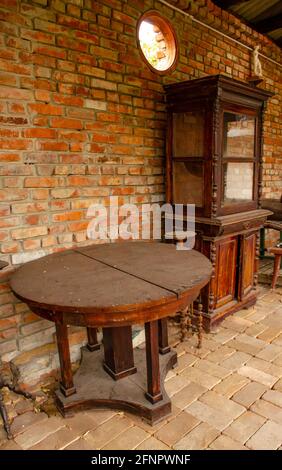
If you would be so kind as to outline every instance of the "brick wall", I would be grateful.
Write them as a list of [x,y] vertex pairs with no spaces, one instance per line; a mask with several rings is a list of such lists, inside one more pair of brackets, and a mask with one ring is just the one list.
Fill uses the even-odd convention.
[[[22,303],[15,301],[8,287],[9,275],[15,266],[46,254],[75,245],[86,243],[87,209],[92,202],[107,202],[110,195],[120,195],[120,202],[156,202],[164,200],[164,144],[166,119],[163,88],[164,83],[196,78],[209,74],[221,73],[245,81],[250,73],[250,50],[195,22],[156,0],[0,0],[0,253],[2,259],[9,261],[11,269],[0,273],[0,355],[5,360],[13,360],[18,367],[25,365],[24,381],[35,380],[38,374],[53,371],[57,364],[54,343],[54,329],[48,322],[37,318]],[[143,62],[136,44],[136,23],[142,13],[151,8],[158,10],[172,22],[179,38],[180,56],[176,70],[170,76],[162,76],[152,73]],[[261,86],[276,93],[269,103],[265,119],[264,136],[264,192],[266,197],[280,197],[282,176],[281,155],[282,144],[278,118],[281,111],[281,81],[278,66],[262,58],[265,81]],[[263,53],[276,61],[280,59],[280,50],[272,42],[213,5],[210,0],[184,1],[169,0],[172,5],[184,8],[200,20],[251,47],[261,42]],[[84,331],[74,329],[71,336],[73,357],[77,357],[79,349],[77,345],[84,339]]]

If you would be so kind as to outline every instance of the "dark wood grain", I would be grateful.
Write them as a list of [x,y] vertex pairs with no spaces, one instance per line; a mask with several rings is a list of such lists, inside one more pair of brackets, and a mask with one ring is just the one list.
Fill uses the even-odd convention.
[[60,362],[61,374],[61,383],[60,387],[63,394],[67,397],[75,393],[76,391],[73,382],[73,378],[71,364],[68,337],[67,325],[58,319],[55,324],[56,326],[56,332],[58,349]]
[[97,329],[95,328],[87,328],[87,334],[88,340],[87,347],[89,350],[90,351],[95,351],[99,349],[100,349],[100,345],[98,342],[97,333]]
[[160,381],[159,363],[158,342],[158,321],[153,321],[151,322],[145,323],[146,349],[147,376],[147,389],[146,396],[149,401],[154,404],[161,400],[162,400],[161,386]]
[[158,321],[158,327],[159,347],[159,353],[162,354],[167,354],[170,350],[170,349],[168,341],[168,323],[167,318],[164,318]]
[[[211,264],[204,256],[194,251],[186,251],[178,252],[173,245],[154,243],[126,243],[94,246],[89,256],[72,250],[47,256],[38,260],[28,263],[19,268],[12,278],[11,287],[17,297],[28,304],[32,310],[53,322],[52,314],[62,312],[66,323],[91,327],[123,325],[138,323],[168,316],[182,304],[189,303],[189,297],[204,286],[209,278],[211,271]],[[98,259],[93,259],[93,251]],[[119,247],[123,255],[119,254]],[[107,264],[103,261],[107,257]],[[126,263],[122,262],[125,257]]]
[[136,367],[134,366],[134,362],[132,340],[132,329],[130,325],[125,327],[111,328],[103,328],[103,334],[104,356],[105,357],[104,368],[114,380],[119,380],[136,372]]
[[[202,181],[198,190],[202,195],[202,201],[189,199],[189,203],[196,203],[196,221],[195,228],[197,233],[195,248],[205,254],[212,261],[213,269],[210,284],[203,289],[202,298],[204,325],[208,331],[226,316],[255,303],[256,299],[257,269],[256,242],[260,230],[273,209],[279,212],[281,202],[277,201],[271,204],[261,200],[262,189],[263,137],[263,124],[266,102],[274,94],[264,90],[219,74],[198,79],[165,85],[168,113],[166,180],[166,194],[167,202],[185,204],[191,195],[190,187],[185,190],[185,183],[177,181],[174,171],[175,162],[182,161],[193,176],[195,162],[202,165]],[[248,155],[225,155],[224,150],[224,128],[224,113],[242,114],[254,121],[254,138],[253,153]],[[226,201],[224,197],[224,165],[228,162],[244,162],[250,162],[253,168],[253,191],[251,200]],[[202,136],[196,145],[203,150],[197,155],[176,156],[175,151],[178,143],[174,141],[178,138],[184,150],[187,135],[174,129],[178,121],[181,129],[181,120],[174,117],[184,113],[193,113],[196,117],[204,113],[205,118],[202,123]],[[187,134],[194,125],[187,123]],[[188,150],[191,143],[187,142]],[[201,136],[199,129],[197,135]],[[261,210],[261,205],[266,208]]]
[[[32,311],[44,318],[55,322],[62,377],[61,391],[57,393],[59,409],[64,413],[70,409],[79,409],[90,404],[101,404],[120,409],[132,410],[150,419],[161,419],[169,413],[171,408],[170,402],[164,394],[162,382],[168,369],[176,363],[176,354],[170,350],[168,343],[166,317],[175,314],[196,299],[202,287],[207,284],[211,274],[211,264],[206,257],[195,251],[177,252],[176,246],[159,243],[128,242],[120,244],[92,246],[88,248],[71,250],[51,255],[24,265],[13,276],[11,286],[17,297],[28,304]],[[84,393],[85,387],[83,381],[90,377],[83,368],[78,374],[79,380],[75,381],[80,390],[76,391],[72,375],[67,330],[68,324],[87,327],[88,337],[88,349],[92,351],[99,347],[96,328],[103,327],[104,369],[110,379],[121,384],[116,390],[117,396],[112,395],[113,385],[101,375],[101,380],[97,382],[97,387],[105,385],[104,389],[95,391],[95,378],[91,378],[91,387]],[[136,390],[133,394],[134,377],[141,377],[134,361],[131,326],[137,323],[145,324],[146,336],[147,391],[140,402],[140,384],[136,384]],[[166,359],[162,361],[161,373],[159,363],[159,349]],[[88,352],[94,357],[101,352]],[[129,376],[133,377],[132,381],[128,382]]]

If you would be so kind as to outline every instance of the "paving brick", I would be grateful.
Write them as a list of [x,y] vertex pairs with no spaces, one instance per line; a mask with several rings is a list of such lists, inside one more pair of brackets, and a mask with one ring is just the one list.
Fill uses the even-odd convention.
[[30,448],[30,450],[62,450],[76,440],[79,436],[75,433],[66,427],[65,427],[55,432],[49,435],[49,436]]
[[209,334],[203,338],[202,343],[203,347],[208,350],[213,351],[217,350],[220,346],[220,344],[214,340],[211,334]]
[[272,328],[282,328],[282,317],[281,302],[278,309],[279,310],[276,310],[269,315],[263,320],[263,324],[264,324]]
[[272,376],[252,367],[250,367],[247,365],[248,366],[244,366],[239,369],[238,370],[238,374],[245,376],[249,378],[254,381],[256,381],[260,383],[269,387],[272,387],[277,380],[277,378]]
[[191,354],[187,353],[184,354],[179,357],[178,358],[178,362],[177,366],[175,370],[177,373],[181,373],[183,370],[197,362],[198,358]]
[[266,341],[268,341],[261,336],[260,335],[269,328],[260,323],[255,323],[245,330],[245,333],[250,336],[253,336],[258,337],[263,340]]
[[273,363],[278,366],[281,366],[282,368],[282,354],[281,354],[275,359],[274,359]]
[[276,405],[282,409],[282,393],[278,391],[274,390],[269,390],[262,396],[263,400],[267,401],[275,405]]
[[85,440],[92,446],[96,449],[100,449],[106,445],[109,441],[115,438],[127,429],[133,426],[131,421],[127,418],[121,415],[116,415],[111,419],[107,421],[101,425],[93,431],[88,432],[85,436]]
[[125,412],[124,416],[128,418],[132,424],[133,425],[137,426],[145,431],[151,435],[152,435],[159,429],[166,424],[167,420],[172,419],[179,413],[181,412],[181,410],[176,408],[177,407],[172,406],[172,413],[164,420],[152,426],[151,424],[141,417],[134,414]]
[[282,335],[280,327],[279,329],[275,330],[279,332],[277,336],[276,335],[274,340],[273,338],[272,344],[276,344],[280,346],[282,346]]
[[27,412],[15,418],[11,425],[11,431],[13,436],[15,437],[24,432],[31,426],[32,426],[37,423],[42,423],[48,419],[48,416],[44,413]]
[[8,440],[10,441],[6,441],[0,448],[0,451],[10,451],[19,450],[23,450],[21,446],[17,444],[14,440]]
[[209,424],[219,431],[223,430],[230,425],[233,419],[223,411],[219,411],[204,403],[198,400],[194,402],[184,411],[192,415],[199,420]]
[[[278,344],[278,345],[282,346],[282,341],[281,339],[281,344],[279,344],[279,336],[281,332],[281,328],[270,327],[266,327],[266,328],[263,332],[258,335],[258,338],[270,343]],[[267,325],[262,325],[265,326]]]
[[267,346],[256,355],[256,357],[262,359],[266,361],[273,361],[279,357],[281,354],[282,356],[282,347],[272,344],[271,344]]
[[261,371],[278,378],[282,377],[282,367],[278,366],[273,363],[260,359],[256,357],[252,357],[248,363],[247,365]]
[[260,450],[275,450],[281,445],[282,441],[282,426],[272,421],[268,421],[246,442],[246,446],[251,449]]
[[228,427],[224,430],[224,434],[227,435],[236,441],[242,443],[244,443],[265,423],[266,419],[250,411],[247,411],[240,416]]
[[79,438],[81,439],[78,439],[63,449],[64,450],[94,450],[94,447],[88,442],[83,438]]
[[221,395],[227,396],[229,398],[242,388],[248,383],[249,383],[249,379],[240,375],[236,373],[233,373],[233,374],[229,376],[218,384],[212,390]]
[[179,392],[173,396],[173,397],[172,401],[175,406],[181,409],[183,409],[189,405],[194,401],[200,396],[207,391],[207,388],[193,382],[191,382],[191,383]]
[[169,381],[165,382],[165,387],[167,394],[171,397],[174,395],[190,383],[190,382],[187,378],[182,375],[177,375],[172,378]]
[[51,417],[43,422],[39,422],[31,426],[24,432],[20,434],[15,438],[15,442],[19,445],[24,449],[28,449],[44,439],[64,426],[64,421],[60,418],[55,417]]
[[221,362],[221,366],[227,369],[234,371],[238,369],[240,367],[245,364],[250,360],[252,356],[249,354],[243,352],[237,351],[236,352],[226,359]]
[[164,426],[158,431],[156,432],[155,437],[165,443],[166,445],[171,446],[177,442],[189,432],[197,425],[201,422],[193,416],[188,413],[184,411],[180,414],[174,419]]
[[237,418],[241,414],[245,411],[244,407],[221,395],[213,391],[210,391],[205,394],[201,396],[199,400],[204,403],[210,406],[216,410],[222,412],[227,416],[231,417],[233,419]]
[[215,440],[215,439],[221,432],[211,426],[207,423],[201,423],[177,443],[172,447],[176,450],[202,450],[208,447],[211,442]]
[[222,379],[228,376],[231,372],[227,369],[219,365],[209,361],[205,359],[201,359],[195,364],[194,368],[198,368],[204,372],[206,372],[215,377]]
[[255,403],[251,406],[251,410],[256,413],[279,424],[282,424],[282,409],[273,404],[266,401],[262,399],[260,399]]
[[209,447],[212,449],[217,450],[248,450],[243,445],[227,436],[223,435],[221,435],[213,441],[210,445]]
[[24,400],[20,400],[19,402],[15,404],[15,410],[18,415],[24,414],[25,413],[29,411],[30,412],[32,412],[34,408],[33,402],[31,400],[25,399]]
[[246,407],[247,408],[249,407],[263,395],[267,388],[266,386],[257,382],[251,382],[244,387],[233,396],[232,399],[233,400],[238,403]]
[[232,339],[236,337],[238,333],[236,331],[227,329],[228,328],[220,328],[213,337],[213,340],[220,343],[220,344],[224,345]]
[[230,316],[232,317],[229,317],[222,322],[222,326],[240,333],[244,331],[249,327],[252,326],[252,322],[246,319],[235,316]]
[[77,413],[72,417],[66,419],[66,425],[73,431],[78,435],[82,435],[88,431],[92,430],[96,428],[104,422],[110,419],[117,414],[115,411],[109,410],[92,410],[92,411],[81,413]]
[[273,389],[278,390],[282,392],[282,379],[281,379],[277,381],[273,387]]
[[135,450],[170,450],[170,447],[169,447],[161,441],[152,436],[148,439],[147,439],[137,446]]
[[244,334],[240,334],[234,339],[228,342],[227,345],[232,348],[234,348],[239,351],[244,352],[248,354],[255,355],[267,345],[267,343],[254,337]]
[[150,435],[140,428],[135,426],[126,430],[116,437],[103,447],[103,450],[129,450],[134,449],[144,441],[150,437]]
[[209,389],[213,388],[216,384],[220,382],[220,379],[200,370],[193,367],[194,368],[185,369],[182,373],[183,376],[191,381],[204,387],[207,389]]
[[233,355],[236,351],[235,349],[230,348],[227,346],[222,346],[217,349],[217,350],[212,352],[206,356],[206,359],[211,362],[221,365],[225,359],[227,359]]

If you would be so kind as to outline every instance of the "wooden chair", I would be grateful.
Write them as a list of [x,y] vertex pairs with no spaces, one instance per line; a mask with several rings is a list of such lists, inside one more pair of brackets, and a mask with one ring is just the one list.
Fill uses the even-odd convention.
[[272,289],[276,289],[275,288],[279,274],[281,262],[282,252],[282,243],[279,243],[277,246],[273,247],[272,247],[268,250],[269,252],[270,253],[274,255],[274,266],[272,282]]

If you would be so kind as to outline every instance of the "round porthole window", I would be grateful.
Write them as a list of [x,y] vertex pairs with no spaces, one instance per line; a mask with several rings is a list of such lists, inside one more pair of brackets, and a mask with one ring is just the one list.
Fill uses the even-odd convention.
[[144,58],[151,70],[162,74],[174,69],[176,65],[177,55],[178,49],[175,31],[169,22],[155,11],[149,11],[142,16],[138,23],[137,38],[140,49]]

